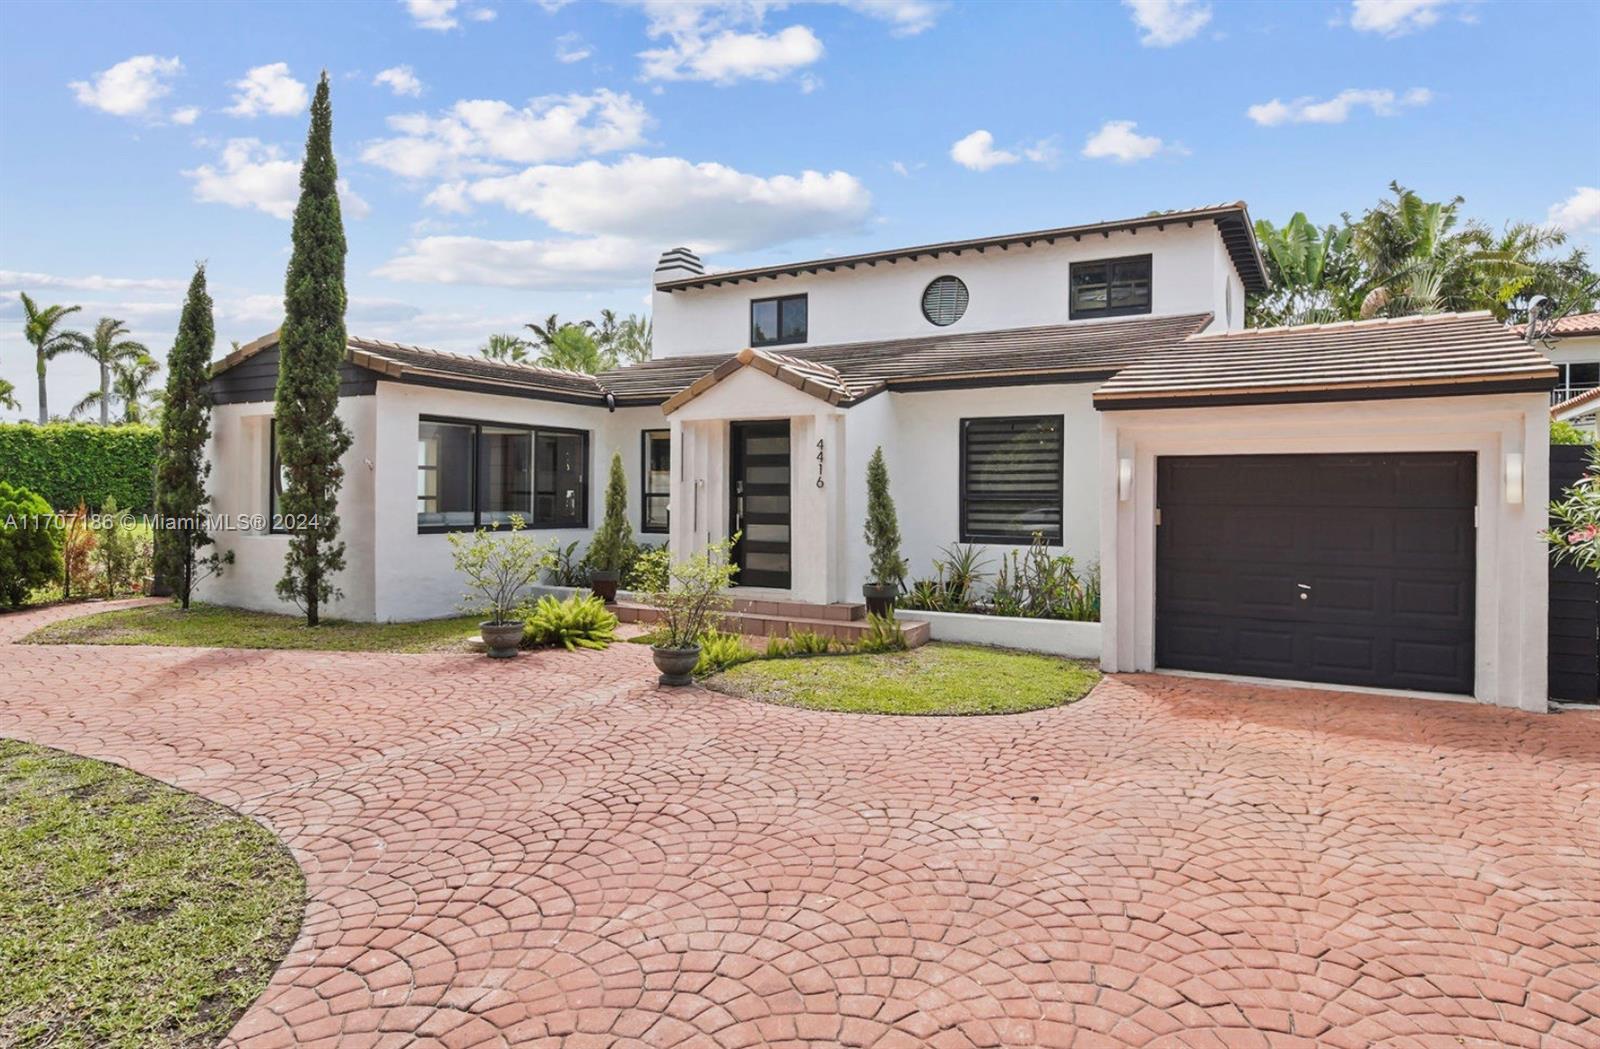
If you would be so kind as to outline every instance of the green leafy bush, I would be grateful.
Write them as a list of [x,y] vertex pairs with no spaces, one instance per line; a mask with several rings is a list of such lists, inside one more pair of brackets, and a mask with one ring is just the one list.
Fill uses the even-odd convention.
[[1587,445],[1595,442],[1590,434],[1566,420],[1553,420],[1550,425],[1550,443],[1554,445]]
[[559,644],[571,651],[582,648],[602,651],[614,641],[618,620],[601,599],[591,594],[573,594],[562,600],[550,595],[543,596],[525,616],[525,628],[522,646],[528,648]]
[[632,559],[623,571],[622,582],[623,589],[638,593],[648,594],[664,590],[669,586],[672,561],[670,553],[666,546],[656,547],[638,546]]
[[496,626],[513,621],[523,605],[523,594],[549,565],[554,544],[542,545],[523,532],[524,519],[514,514],[509,518],[511,534],[503,537],[493,535],[494,529],[477,529],[470,533],[451,533],[448,538],[455,570],[465,577],[469,589],[461,602],[462,611],[485,614]]
[[705,676],[733,666],[760,658],[760,654],[745,642],[741,635],[710,630],[700,638],[701,654],[692,673],[696,676]]
[[908,644],[902,629],[893,618],[876,615],[869,615],[867,631],[860,637],[855,646],[856,651],[864,653],[877,653],[907,650]]
[[627,483],[620,453],[613,455],[606,494],[604,517],[593,538],[585,559],[593,571],[621,572],[633,558],[636,546],[630,522],[627,517]]
[[132,584],[144,574],[145,560],[141,555],[140,541],[132,516],[125,511],[119,510],[114,497],[108,497],[96,523],[97,542],[95,553],[107,596],[114,596],[132,589]]
[[26,423],[0,423],[0,480],[34,491],[53,508],[66,509],[84,502],[91,509],[99,509],[107,497],[114,497],[118,506],[135,513],[148,513],[153,508],[153,473],[158,452],[159,430],[145,425],[102,426],[86,423],[52,423],[42,426]]
[[791,634],[788,639],[789,655],[799,657],[824,655],[839,648],[838,644],[833,638],[810,631],[799,631]]
[[20,607],[33,589],[58,581],[62,573],[61,530],[52,520],[52,509],[44,499],[30,490],[0,480],[0,594],[14,607]]
[[579,542],[575,541],[564,547],[558,547],[553,551],[546,573],[546,581],[549,585],[572,587],[588,587],[590,580],[590,565],[586,556],[580,557],[577,553]]

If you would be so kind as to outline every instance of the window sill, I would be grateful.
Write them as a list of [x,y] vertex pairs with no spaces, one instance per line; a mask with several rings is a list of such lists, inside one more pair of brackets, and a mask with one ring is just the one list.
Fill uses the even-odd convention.
[[1150,306],[1131,308],[1125,307],[1121,308],[1097,310],[1069,310],[1069,320],[1090,320],[1117,317],[1150,315],[1152,311]]
[[804,345],[809,341],[806,337],[795,339],[776,340],[761,342],[751,342],[751,348],[758,349],[782,346],[789,346]]
[[[1034,539],[1033,534],[1026,537],[990,535],[979,535],[963,533],[959,541],[966,544],[1000,545],[1009,546],[1032,546]],[[1047,547],[1060,547],[1064,544],[1062,536],[1046,534],[1042,536]]]

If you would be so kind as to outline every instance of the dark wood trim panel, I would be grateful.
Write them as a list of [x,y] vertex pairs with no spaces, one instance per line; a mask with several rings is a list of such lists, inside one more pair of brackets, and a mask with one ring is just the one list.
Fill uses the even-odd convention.
[[1547,392],[1552,386],[1547,378],[1501,382],[1489,381],[1384,387],[1358,387],[1297,391],[1265,391],[1261,393],[1212,396],[1182,395],[1096,399],[1095,406],[1099,411],[1237,406],[1241,405],[1344,402],[1534,392]]

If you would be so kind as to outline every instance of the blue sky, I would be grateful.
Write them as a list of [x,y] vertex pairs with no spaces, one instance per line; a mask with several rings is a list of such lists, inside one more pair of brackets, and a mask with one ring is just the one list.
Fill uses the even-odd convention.
[[[84,307],[80,327],[116,315],[164,357],[193,262],[205,259],[218,309],[219,351],[276,327],[309,90],[321,68],[331,75],[337,153],[345,182],[351,331],[459,351],[543,315],[592,316],[602,307],[644,313],[653,259],[666,247],[689,242],[716,268],[1111,218],[1240,198],[1274,222],[1302,209],[1321,222],[1368,205],[1396,178],[1429,196],[1465,195],[1469,212],[1498,226],[1507,219],[1561,222],[1591,254],[1600,254],[1600,4],[1366,0],[1275,5],[1169,0],[1071,5],[852,0],[833,3],[540,3],[523,0],[376,0],[339,3],[9,3],[0,24],[0,370],[34,412],[33,360],[21,337],[17,291]],[[51,366],[51,402],[61,410],[90,387],[92,363],[64,359]]]

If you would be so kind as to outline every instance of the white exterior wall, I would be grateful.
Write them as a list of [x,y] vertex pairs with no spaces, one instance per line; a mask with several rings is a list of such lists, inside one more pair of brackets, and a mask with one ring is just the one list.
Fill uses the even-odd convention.
[[[1476,579],[1475,698],[1482,702],[1540,712],[1547,708],[1548,553],[1539,537],[1548,500],[1548,402],[1544,393],[1363,402],[1101,412],[1101,524],[1104,589],[1102,615],[1102,667],[1108,671],[1134,672],[1154,670],[1156,457],[1164,455],[1441,451],[1475,452],[1478,458],[1478,514]],[[1520,503],[1508,503],[1504,479],[1507,454],[1524,455],[1524,489]],[[1134,461],[1133,490],[1128,500],[1118,500],[1118,459]]]
[[[653,297],[655,358],[736,351],[749,344],[749,304],[752,300],[799,293],[808,294],[808,341],[790,348],[882,339],[993,330],[1069,322],[1069,270],[1072,262],[1144,254],[1152,254],[1152,315],[1213,312],[1218,319],[1209,331],[1224,328],[1226,284],[1239,282],[1214,224],[1208,221],[1172,227],[1058,240],[1055,245],[967,250],[960,254],[868,266],[669,293],[657,290]],[[971,297],[965,316],[946,328],[935,327],[921,313],[921,299],[928,282],[947,273],[963,279]],[[1233,326],[1243,327],[1243,296],[1237,286]]]
[[[263,611],[296,614],[297,607],[276,597],[275,586],[281,575],[289,537],[265,530],[269,509],[269,436],[273,402],[218,405],[212,414],[212,435],[207,454],[213,468],[206,486],[212,497],[212,513],[231,522],[228,528],[213,533],[217,552],[233,552],[235,561],[218,576],[200,583],[199,600]],[[321,611],[329,618],[368,620],[373,619],[376,564],[371,536],[376,493],[374,472],[368,464],[377,462],[377,397],[341,397],[337,411],[354,438],[343,460],[345,475],[339,498],[340,536],[346,542],[346,568],[336,576],[335,585],[343,596]]]

